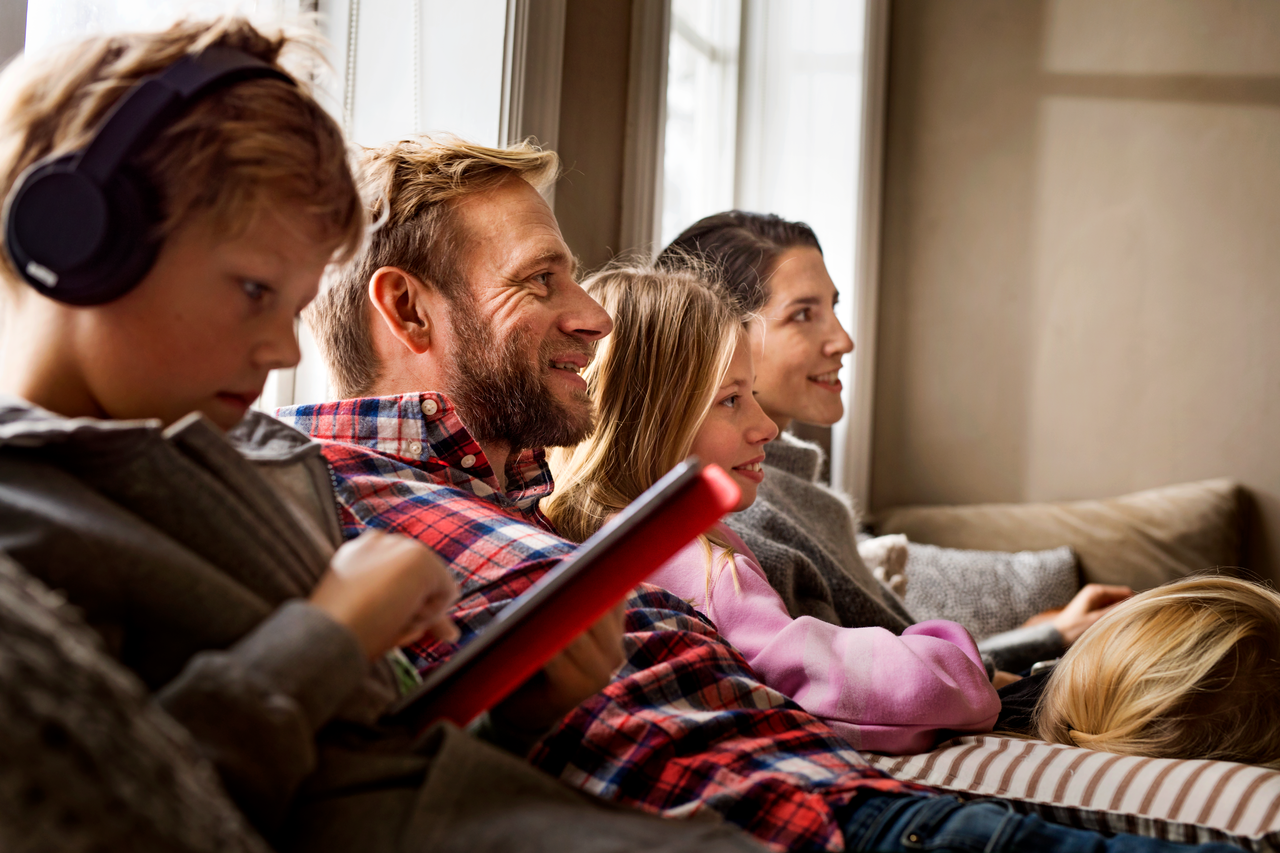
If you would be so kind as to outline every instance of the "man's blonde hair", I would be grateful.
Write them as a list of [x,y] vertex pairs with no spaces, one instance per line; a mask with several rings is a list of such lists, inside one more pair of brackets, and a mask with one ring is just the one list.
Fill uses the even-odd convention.
[[597,426],[591,437],[576,446],[551,452],[558,488],[541,506],[561,536],[581,542],[690,454],[694,439],[712,404],[749,317],[760,305],[744,306],[733,299],[704,266],[665,271],[648,266],[623,264],[607,268],[589,277],[583,287],[613,317],[614,331],[599,344],[596,356],[583,375],[597,409]]
[[1220,759],[1280,768],[1280,727],[1276,722],[1276,709],[1280,707],[1280,596],[1273,590],[1242,580],[1220,576],[1197,576],[1176,581],[1143,593],[1117,606],[1082,636],[1054,668],[1036,709],[1036,726],[1041,739],[1110,752],[1164,758]]
[[374,272],[385,266],[399,267],[423,280],[455,304],[470,293],[460,271],[462,258],[470,245],[454,213],[456,200],[490,190],[513,178],[523,179],[541,192],[558,177],[559,161],[555,154],[525,142],[501,149],[472,144],[449,135],[419,137],[363,150],[360,160],[360,185],[369,214],[376,226],[362,252],[331,274],[329,285],[305,313],[327,365],[337,398],[363,397],[376,382],[381,368],[373,347],[367,287]]
[[[155,238],[161,240],[195,216],[207,217],[215,231],[223,236],[239,234],[261,210],[282,204],[307,216],[318,240],[334,243],[338,259],[354,253],[364,236],[365,221],[340,128],[303,86],[264,77],[226,86],[202,98],[145,144],[126,162],[155,193],[161,219]],[[136,82],[214,44],[236,48],[284,70],[282,60],[315,66],[320,56],[311,36],[284,33],[264,34],[242,18],[229,17],[210,22],[181,21],[163,32],[95,36],[34,57],[19,58],[0,75],[0,197],[7,197],[21,173],[39,160],[68,153],[85,145],[109,111]],[[19,277],[5,256],[4,277],[16,281]]]

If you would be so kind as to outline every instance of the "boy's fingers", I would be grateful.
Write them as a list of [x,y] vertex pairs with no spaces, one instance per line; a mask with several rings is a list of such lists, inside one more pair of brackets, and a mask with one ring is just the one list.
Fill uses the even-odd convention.
[[455,642],[460,638],[461,632],[455,623],[446,616],[434,616],[422,615],[410,621],[406,626],[404,631],[395,643],[396,648],[412,644],[419,641],[428,634],[443,642]]
[[461,634],[460,630],[450,617],[446,609],[453,600],[450,599],[427,600],[412,617],[404,634],[410,639],[400,641],[398,645],[407,645],[420,639],[429,633],[442,642],[453,642],[460,638]]
[[443,642],[455,642],[461,638],[461,631],[453,620],[446,615],[434,621],[426,627],[426,631],[429,632],[439,640]]
[[312,602],[353,632],[371,660],[392,648],[418,641],[427,630],[446,641],[456,640],[460,632],[447,618],[447,611],[460,593],[447,567],[435,552],[414,540],[395,534],[371,531],[339,548],[331,562],[331,569],[310,596]]

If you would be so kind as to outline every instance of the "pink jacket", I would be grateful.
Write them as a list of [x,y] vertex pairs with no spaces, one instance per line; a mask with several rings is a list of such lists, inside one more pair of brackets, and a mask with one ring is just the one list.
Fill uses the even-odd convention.
[[881,627],[845,628],[806,616],[792,619],[751,552],[731,530],[718,524],[715,529],[730,542],[736,554],[731,567],[722,548],[711,546],[713,571],[709,583],[707,546],[699,539],[689,545],[647,579],[683,598],[713,621],[720,633],[741,652],[765,683],[790,697],[810,713],[826,721],[857,749],[893,754],[919,753],[933,748],[942,730],[989,732],[1000,709],[1000,700],[986,676],[975,642],[960,624],[935,619],[910,626],[900,637]]

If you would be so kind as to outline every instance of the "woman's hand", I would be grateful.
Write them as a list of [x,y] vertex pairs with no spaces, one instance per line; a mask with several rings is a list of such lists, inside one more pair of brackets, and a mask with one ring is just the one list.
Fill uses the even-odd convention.
[[353,633],[368,659],[374,660],[392,649],[415,641],[428,631],[443,641],[454,641],[460,636],[459,628],[448,618],[448,608],[458,599],[458,588],[448,570],[435,552],[413,539],[376,530],[370,530],[339,548],[310,598],[310,602]]
[[1076,595],[1051,621],[1063,638],[1064,643],[1069,646],[1074,642],[1115,604],[1133,595],[1132,589],[1126,586],[1116,586],[1090,583],[1084,586]]

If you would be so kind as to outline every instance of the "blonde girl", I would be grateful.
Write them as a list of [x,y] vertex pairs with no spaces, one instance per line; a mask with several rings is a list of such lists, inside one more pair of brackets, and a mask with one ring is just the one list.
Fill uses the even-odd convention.
[[[646,267],[618,266],[592,276],[583,286],[612,316],[615,331],[603,342],[585,376],[599,415],[596,434],[582,444],[552,454],[558,490],[542,507],[557,528],[571,539],[583,540],[690,453],[727,470],[743,490],[737,511],[751,505],[763,477],[764,444],[776,437],[777,428],[756,402],[748,319],[762,301],[730,295],[697,270],[661,271]],[[823,719],[857,748],[892,753],[919,752],[933,746],[942,730],[987,731],[1000,707],[971,636],[954,622],[933,621],[910,627],[900,637],[882,628],[843,628],[805,615],[793,620],[749,549],[726,527],[718,524],[704,539],[689,546],[649,578],[699,609],[738,650],[764,681]]]
[[[551,462],[556,474],[556,491],[541,507],[564,537],[581,542],[689,454],[696,432],[729,365],[748,316],[760,307],[749,299],[735,301],[707,283],[696,269],[672,273],[619,264],[594,275],[582,284],[612,317],[617,331],[604,339],[584,375],[597,410],[597,426],[592,438],[574,447],[552,450]],[[753,484],[735,476],[739,486],[754,490]]]
[[1280,597],[1274,590],[1231,577],[1200,576],[1176,581],[1140,594],[1116,607],[1083,636],[1055,667],[1036,710],[1036,725],[1041,739],[1110,752],[1164,758],[1220,759],[1280,768]]

